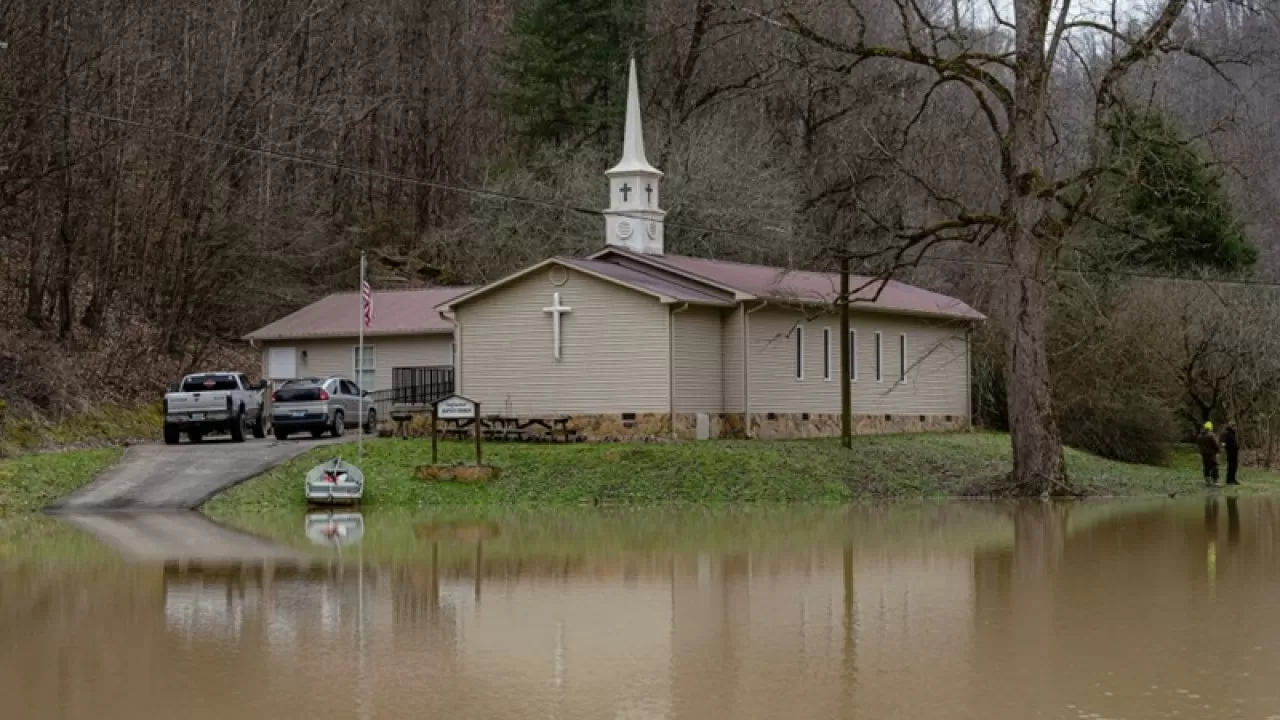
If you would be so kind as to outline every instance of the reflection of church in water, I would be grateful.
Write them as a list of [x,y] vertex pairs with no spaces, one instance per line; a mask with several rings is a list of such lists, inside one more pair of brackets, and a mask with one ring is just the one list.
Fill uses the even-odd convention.
[[[1,593],[0,636],[11,642],[0,655],[0,692],[19,708],[58,697],[59,717],[126,717],[101,711],[105,696],[135,717],[299,717],[299,708],[320,708],[329,717],[562,717],[566,718],[993,717],[991,701],[1067,707],[1107,676],[1146,670],[1163,687],[1187,687],[1204,667],[1202,642],[1228,640],[1221,647],[1252,647],[1280,630],[1269,603],[1280,574],[1280,501],[1209,497],[1202,504],[1152,502],[1149,510],[1096,502],[1069,506],[1030,505],[1006,516],[1002,505],[901,509],[886,518],[876,509],[850,510],[838,527],[862,529],[853,541],[823,536],[789,546],[775,538],[753,553],[584,548],[538,554],[521,545],[427,539],[413,561],[379,568],[362,562],[359,547],[342,548],[343,562],[298,568],[249,565],[216,569],[140,566],[51,581],[42,593]],[[1235,677],[1239,697],[1265,700],[1272,691],[1267,672]],[[1239,668],[1266,668],[1280,662],[1280,648],[1267,645]]]
[[[962,559],[929,558],[922,564],[833,548],[793,554],[686,554],[657,558],[621,558],[608,566],[564,571],[550,563],[518,566],[476,558],[477,568],[443,568],[435,562],[396,568],[360,567],[351,550],[343,567],[293,572],[170,574],[165,583],[167,629],[188,643],[260,648],[262,666],[276,684],[302,683],[319,667],[311,659],[323,654],[325,671],[349,678],[361,677],[381,713],[413,710],[466,713],[478,693],[509,716],[531,698],[552,704],[551,717],[769,717],[787,703],[828,718],[847,715],[856,703],[862,711],[877,711],[875,697],[854,698],[850,675],[868,652],[879,666],[931,666],[939,684],[953,683],[962,694],[960,678],[948,675],[946,659],[931,659],[930,645],[967,632],[968,592],[972,568]],[[908,622],[904,609],[916,602],[951,608],[929,622]]]

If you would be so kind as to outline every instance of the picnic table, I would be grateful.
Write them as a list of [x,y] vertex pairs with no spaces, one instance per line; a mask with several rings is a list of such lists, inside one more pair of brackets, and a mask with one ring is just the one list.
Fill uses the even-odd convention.
[[[520,441],[546,438],[555,441],[560,440],[567,442],[576,435],[576,431],[568,426],[572,418],[566,417],[540,418],[531,418],[523,420],[517,417],[498,415],[486,415],[480,419],[482,436],[486,439],[500,441]],[[467,439],[474,435],[474,419],[441,419],[439,431],[441,437],[448,439]],[[540,426],[545,432],[541,434],[532,431]]]

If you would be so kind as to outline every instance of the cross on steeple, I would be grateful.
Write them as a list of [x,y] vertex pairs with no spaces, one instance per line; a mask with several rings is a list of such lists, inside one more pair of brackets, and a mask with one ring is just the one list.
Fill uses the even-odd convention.
[[646,186],[645,191],[647,195],[648,202],[651,206],[652,202],[653,190],[652,185],[647,183]]
[[623,200],[624,202],[629,200],[628,194],[633,190],[628,184],[624,183],[619,189],[622,194]]

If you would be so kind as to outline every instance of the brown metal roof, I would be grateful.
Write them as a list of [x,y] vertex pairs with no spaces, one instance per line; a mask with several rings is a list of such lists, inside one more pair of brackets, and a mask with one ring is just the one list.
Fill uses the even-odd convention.
[[684,280],[669,273],[662,275],[646,272],[641,269],[598,260],[575,258],[556,258],[561,262],[584,271],[609,278],[629,286],[681,302],[729,306],[736,304],[732,296],[716,290],[694,280]]
[[[794,270],[677,255],[652,256],[625,252],[624,256],[685,273],[757,298],[807,303],[828,303],[837,300],[839,288],[839,274]],[[872,279],[860,276],[852,276],[851,289],[863,288],[854,295],[855,302],[863,303],[861,309],[947,317],[966,320],[984,320],[985,316],[960,300],[895,281],[888,281],[876,297],[879,282],[864,288]]]
[[[473,289],[469,287],[437,287],[425,289],[373,291],[374,322],[364,330],[369,336],[449,333],[453,331],[452,323],[439,315],[435,307]],[[244,337],[253,340],[283,340],[305,338],[340,337],[354,337],[358,335],[361,318],[361,306],[358,292],[349,292],[330,295]]]

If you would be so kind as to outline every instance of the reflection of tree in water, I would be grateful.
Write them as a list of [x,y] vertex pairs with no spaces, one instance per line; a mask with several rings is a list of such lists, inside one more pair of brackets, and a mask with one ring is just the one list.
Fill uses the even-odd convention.
[[[1271,620],[1258,617],[1269,584],[1280,579],[1280,503],[1273,499],[1215,494],[1186,500],[1084,502],[1058,506],[1035,503],[1009,507],[1013,542],[979,549],[974,556],[975,607],[973,652],[976,671],[985,679],[990,673],[1008,683],[1022,682],[1049,697],[1081,684],[1095,669],[1078,663],[1078,657],[1098,658],[1119,676],[1121,663],[1131,663],[1135,674],[1183,673],[1199,667],[1197,653],[1234,653],[1245,622],[1267,627]],[[1188,637],[1205,637],[1202,643],[1189,642]],[[985,690],[999,692],[995,684]]]
[[854,551],[851,543],[845,543],[842,554],[843,596],[842,650],[841,654],[843,670],[842,675],[843,679],[841,701],[842,717],[853,717],[855,710],[855,697],[857,661],[857,648],[856,635],[857,631],[856,594],[854,566]]

